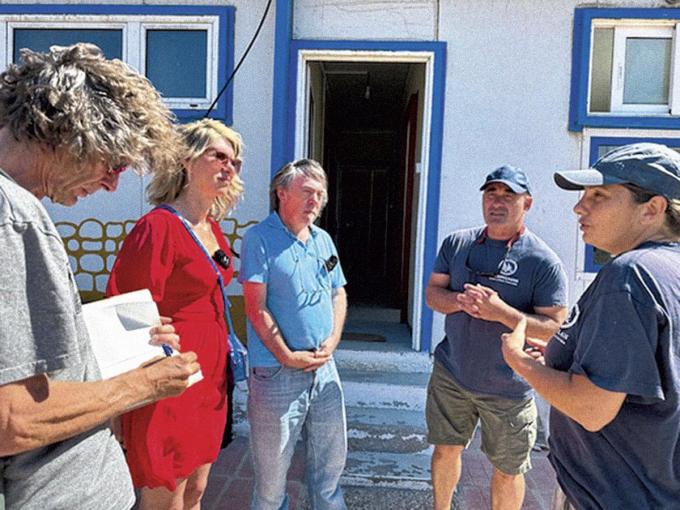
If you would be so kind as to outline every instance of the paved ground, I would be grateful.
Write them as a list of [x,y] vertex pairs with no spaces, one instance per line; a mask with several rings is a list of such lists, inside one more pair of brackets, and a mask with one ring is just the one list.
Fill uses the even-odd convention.
[[[223,451],[212,471],[207,491],[203,500],[203,509],[208,510],[247,510],[250,503],[253,473],[248,452],[247,438],[239,437]],[[344,486],[346,502],[349,510],[424,510],[432,508],[431,491],[408,489],[408,481],[390,487],[378,486]],[[490,508],[489,489],[491,467],[479,448],[476,440],[464,454],[463,461],[464,467],[454,508],[462,510],[482,510]],[[553,471],[544,452],[536,452],[532,454],[534,468],[527,474],[527,490],[523,510],[548,510],[555,483]],[[303,453],[298,447],[289,474],[290,510],[307,510],[306,492],[303,483]]]

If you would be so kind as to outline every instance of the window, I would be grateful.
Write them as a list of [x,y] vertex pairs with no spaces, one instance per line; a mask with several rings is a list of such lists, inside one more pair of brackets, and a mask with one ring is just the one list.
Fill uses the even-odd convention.
[[[606,137],[591,137],[590,143],[589,165],[593,165],[600,157],[617,147],[633,143],[646,142],[660,143],[680,152],[680,138],[661,138],[639,137]],[[610,258],[610,254],[586,244],[580,241],[583,247],[584,262],[583,267],[585,273],[596,273]]]
[[[596,25],[593,32],[589,113],[667,114],[672,113],[677,115],[680,110],[680,104],[673,104],[670,88],[671,80],[671,70],[676,76],[675,67],[679,63],[672,58],[674,27],[629,27],[625,26],[603,27]],[[676,103],[680,103],[680,97],[674,98]]]
[[570,130],[579,131],[585,126],[604,127],[680,128],[680,43],[676,44],[680,25],[680,9],[593,9],[576,9],[574,23],[574,45],[572,59],[572,84],[570,114]]
[[[202,116],[214,99],[233,68],[233,7],[189,6],[122,6],[88,5],[59,6],[59,12],[49,12],[55,6],[43,5],[0,5],[0,65],[4,68],[10,63],[19,61],[22,47],[44,52],[54,44],[67,45],[79,42],[90,42],[99,46],[107,57],[121,59],[146,76],[160,92],[168,106],[181,118],[194,118]],[[226,97],[220,98],[213,115],[231,123],[231,91],[227,90]]]

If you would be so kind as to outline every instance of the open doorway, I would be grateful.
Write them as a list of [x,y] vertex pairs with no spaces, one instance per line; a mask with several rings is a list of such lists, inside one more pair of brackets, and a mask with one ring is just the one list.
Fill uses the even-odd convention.
[[[318,60],[307,62],[305,154],[322,162],[329,176],[329,202],[319,223],[335,240],[348,281],[347,289],[351,304],[349,322],[366,318],[376,321],[412,326],[414,315],[415,266],[419,201],[419,175],[417,171],[421,151],[423,95],[426,68],[424,63],[414,62],[353,61]],[[399,338],[411,345],[410,332]],[[366,339],[381,335],[365,332]]]

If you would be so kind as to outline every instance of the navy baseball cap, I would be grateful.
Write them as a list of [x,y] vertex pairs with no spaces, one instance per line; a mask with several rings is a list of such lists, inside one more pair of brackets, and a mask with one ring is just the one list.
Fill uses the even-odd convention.
[[587,186],[630,183],[652,193],[660,195],[673,199],[680,199],[680,154],[664,145],[652,143],[637,143],[623,146],[610,151],[598,160],[590,169],[570,171],[563,171],[554,173],[554,181],[561,188],[568,190],[581,190]]
[[489,184],[497,182],[507,185],[513,192],[518,194],[525,193],[532,195],[528,178],[524,171],[516,167],[505,165],[496,169],[487,175],[484,184],[480,187],[480,191],[483,191]]

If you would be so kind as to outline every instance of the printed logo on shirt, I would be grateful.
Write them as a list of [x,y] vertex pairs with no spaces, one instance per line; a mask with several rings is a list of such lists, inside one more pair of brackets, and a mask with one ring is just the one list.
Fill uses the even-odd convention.
[[577,321],[579,317],[580,313],[580,309],[577,303],[570,310],[567,317],[561,326],[561,329],[567,329],[572,327]]
[[507,277],[515,274],[518,268],[518,265],[516,261],[509,259],[504,259],[499,263],[499,268],[500,274]]
[[515,260],[509,259],[503,259],[499,264],[498,268],[499,270],[499,274],[490,278],[490,280],[495,281],[517,287],[520,279],[512,277],[518,270],[518,264]]
[[580,313],[580,309],[577,303],[571,308],[568,316],[561,326],[560,329],[554,336],[559,342],[565,345],[568,340],[570,335],[564,331],[570,328],[575,325],[578,320]]

